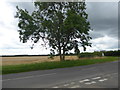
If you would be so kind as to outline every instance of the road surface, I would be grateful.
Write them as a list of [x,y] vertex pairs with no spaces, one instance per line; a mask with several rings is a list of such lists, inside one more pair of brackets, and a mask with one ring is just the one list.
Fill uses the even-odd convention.
[[100,64],[96,64],[84,66],[80,66],[68,68],[63,68],[48,70],[43,70],[28,72],[13,74],[3,75],[2,78],[2,88],[118,88],[118,61],[113,61],[115,62],[109,62]]

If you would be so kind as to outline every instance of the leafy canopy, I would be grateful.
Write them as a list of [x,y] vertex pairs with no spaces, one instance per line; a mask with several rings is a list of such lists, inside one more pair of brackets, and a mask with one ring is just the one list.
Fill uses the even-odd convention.
[[[21,9],[17,7],[16,19],[17,18],[19,18],[19,22],[18,25],[20,29],[19,31],[18,29],[20,36],[20,40],[24,43],[28,42],[27,41],[27,40],[31,40],[35,43],[36,43],[41,39],[46,43],[47,41],[51,49],[51,55],[56,50],[60,56],[61,61],[64,58],[65,53],[73,49],[76,53],[80,53],[79,46],[82,46],[86,51],[86,46],[91,46],[91,42],[90,44],[89,41],[91,38],[89,35],[89,31],[91,30],[89,21],[86,19],[88,19],[88,15],[85,10],[86,10],[86,6],[85,2],[34,2],[35,8],[35,9],[31,14],[26,10]],[[63,58],[62,57],[63,55]]]

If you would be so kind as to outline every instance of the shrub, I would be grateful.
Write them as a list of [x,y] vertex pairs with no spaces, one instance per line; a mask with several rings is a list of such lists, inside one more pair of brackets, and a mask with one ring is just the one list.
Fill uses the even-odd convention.
[[95,56],[97,56],[101,57],[103,52],[93,52],[94,57]]
[[116,50],[118,51],[105,51],[105,56],[120,56],[120,50]]
[[89,57],[93,57],[93,54],[91,53],[80,53],[78,56],[78,58]]
[[86,58],[95,57],[99,57],[97,56],[101,57],[102,56],[102,52],[95,52],[91,53],[85,52],[87,53],[80,53],[78,56],[78,58],[88,57]]

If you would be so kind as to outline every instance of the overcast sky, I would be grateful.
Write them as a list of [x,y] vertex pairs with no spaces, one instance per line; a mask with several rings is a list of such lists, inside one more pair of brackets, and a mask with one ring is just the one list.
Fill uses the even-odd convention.
[[[91,24],[91,29],[92,27],[93,31],[89,32],[93,39],[89,42],[92,42],[92,48],[90,47],[87,48],[87,51],[90,52],[102,50],[117,50],[118,48],[118,3],[116,2],[87,2],[87,10],[86,10],[88,14],[89,20]],[[0,42],[1,40],[0,49],[0,55],[9,55],[26,54],[49,54],[49,49],[46,50],[44,46],[43,48],[39,43],[35,45],[34,49],[31,50],[30,47],[32,46],[31,42],[25,43],[20,42],[19,37],[18,28],[17,26],[18,20],[14,18],[14,17],[16,13],[16,5],[17,5],[21,8],[26,9],[31,12],[34,8],[33,7],[33,3],[29,2],[5,2],[5,0],[2,0],[0,4],[0,10],[1,14],[0,15]],[[83,50],[80,46],[80,50],[83,51]]]

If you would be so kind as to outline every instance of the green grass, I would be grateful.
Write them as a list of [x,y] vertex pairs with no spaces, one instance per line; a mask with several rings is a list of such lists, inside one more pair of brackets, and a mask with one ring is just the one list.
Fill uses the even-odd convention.
[[50,69],[61,68],[70,67],[77,66],[88,65],[93,64],[106,62],[118,60],[118,57],[105,57],[107,58],[93,59],[86,59],[82,60],[68,61],[69,60],[60,62],[59,61],[53,62],[45,62],[41,63],[27,64],[16,65],[12,65],[2,66],[2,74],[4,74],[17,73],[30,71],[41,70],[45,70]]

